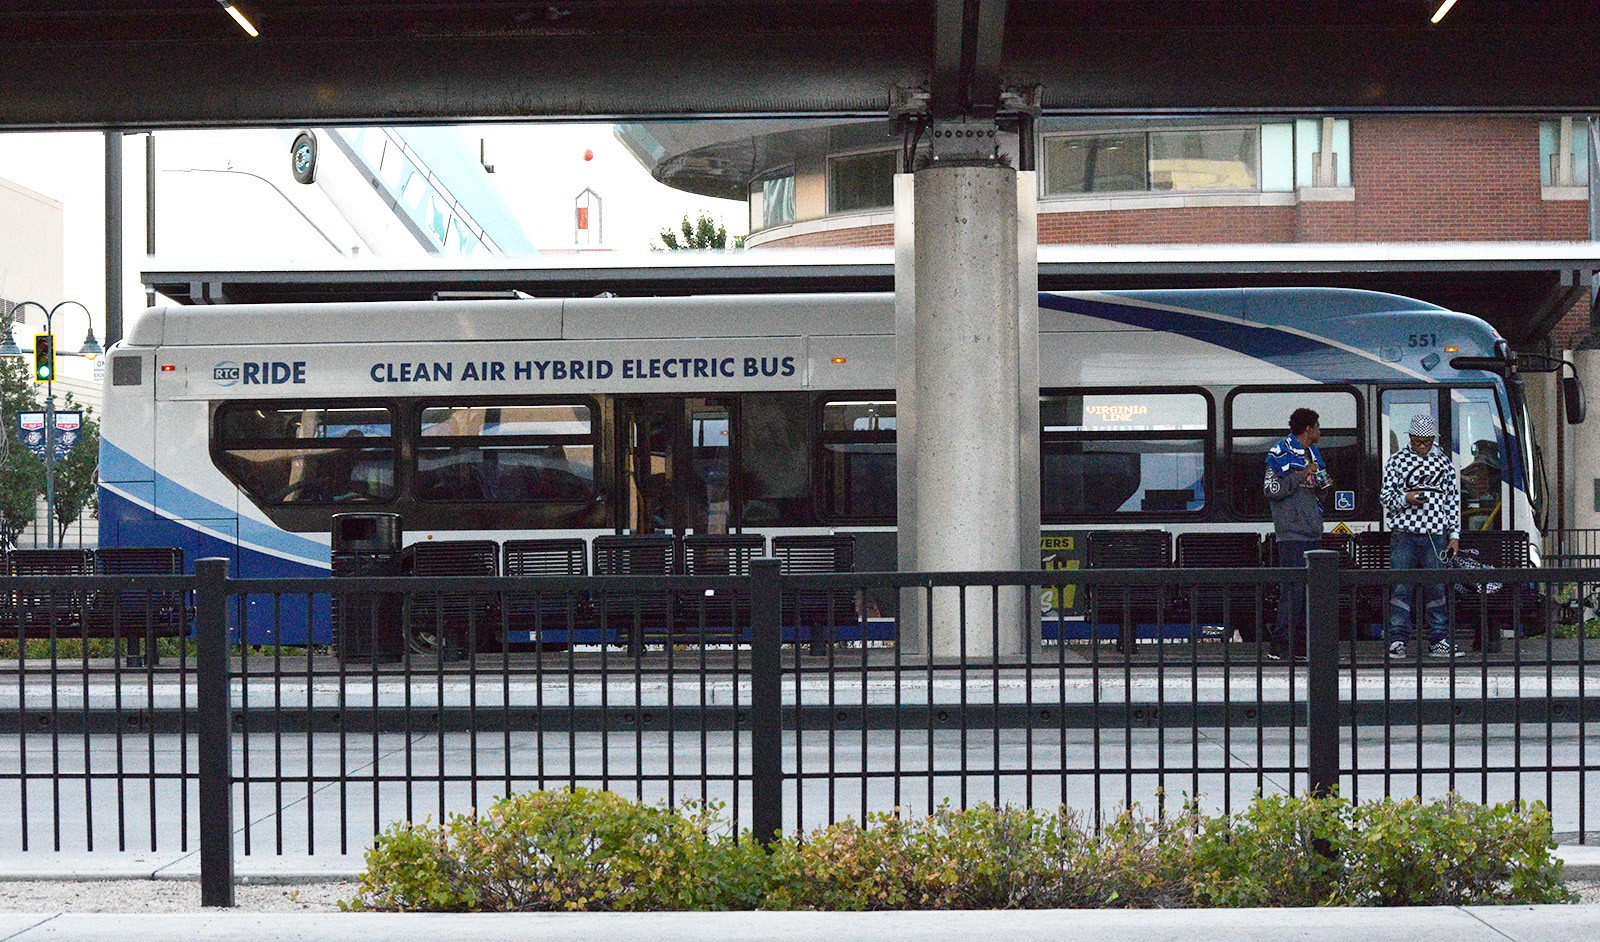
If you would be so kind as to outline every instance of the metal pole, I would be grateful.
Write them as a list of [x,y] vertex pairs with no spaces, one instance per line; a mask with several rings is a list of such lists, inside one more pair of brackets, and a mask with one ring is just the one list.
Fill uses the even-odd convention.
[[104,131],[105,151],[105,235],[106,345],[110,346],[123,338],[123,292],[123,132],[115,129]]
[[202,907],[234,907],[234,885],[230,700],[228,652],[227,596],[228,564],[225,558],[209,558],[196,561],[198,654],[197,669],[200,847]]
[[752,560],[750,572],[752,646],[751,684],[752,800],[753,833],[759,842],[768,843],[780,835],[783,823],[782,806],[781,640],[781,583],[779,562],[774,558]]
[[[146,218],[146,256],[153,259],[156,251],[156,149],[153,131],[146,133],[145,148]],[[155,307],[155,292],[153,287],[146,287],[146,307]],[[107,346],[116,341],[108,337]]]
[[[55,459],[55,410],[53,398],[53,379],[54,371],[52,367],[47,385],[45,441],[46,491],[47,513],[47,548],[55,548],[55,502],[54,481]],[[51,320],[47,315],[45,334],[53,334]]]
[[1337,788],[1340,773],[1339,752],[1338,629],[1339,553],[1332,550],[1315,550],[1305,554],[1307,583],[1306,612],[1309,635],[1307,686],[1308,783],[1311,795],[1330,796]]

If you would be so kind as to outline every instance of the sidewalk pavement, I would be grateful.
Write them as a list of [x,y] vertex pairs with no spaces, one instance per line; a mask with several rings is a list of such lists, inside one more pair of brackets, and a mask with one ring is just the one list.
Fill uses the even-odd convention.
[[842,913],[446,914],[242,914],[214,913],[159,915],[0,914],[0,942],[156,942],[202,939],[212,942],[375,942],[443,938],[456,942],[502,942],[509,938],[539,939],[543,942],[809,942],[818,938],[836,942],[964,942],[976,938],[998,938],[1010,942],[1192,942],[1196,939],[1226,939],[1230,942],[1282,942],[1296,940],[1371,942],[1567,942],[1600,937],[1600,906],[1501,907],[1386,909],[1154,910],[1095,910]]

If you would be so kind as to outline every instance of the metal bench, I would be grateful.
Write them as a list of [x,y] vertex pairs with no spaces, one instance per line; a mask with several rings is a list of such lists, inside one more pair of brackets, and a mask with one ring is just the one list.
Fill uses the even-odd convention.
[[[425,592],[416,593],[405,600],[405,621],[412,649],[420,653],[438,651],[448,656],[454,656],[456,645],[465,642],[471,649],[482,650],[499,645],[499,621],[497,600],[493,592]],[[500,546],[492,540],[468,540],[464,541],[424,541],[407,546],[402,555],[402,573],[412,577],[497,576]]]
[[[676,599],[670,587],[664,585],[656,588],[644,587],[624,590],[614,589],[594,592],[594,602],[597,622],[608,640],[614,638],[625,639],[634,654],[642,653],[646,635],[666,636],[671,630]],[[676,574],[679,548],[675,536],[663,533],[645,534],[613,534],[597,536],[592,542],[593,558],[593,574],[598,575],[669,576]]]
[[[83,590],[38,588],[12,590],[6,626],[13,636],[30,636],[83,637],[86,613],[90,604],[90,593]],[[81,549],[13,549],[5,556],[6,572],[11,577],[34,576],[89,576],[95,573],[93,551]]]
[[[840,627],[859,627],[861,621],[856,592],[848,590],[785,591],[781,600],[781,623],[794,642],[810,641],[812,653],[820,653],[823,645],[836,639]],[[795,575],[854,572],[854,537],[848,534],[828,535],[790,535],[772,537],[772,555],[779,561],[781,573]]]
[[[530,632],[537,643],[547,645],[540,635],[547,631],[564,631],[568,640],[580,621],[589,618],[590,606],[587,594],[582,592],[535,592],[514,591],[503,593],[501,605],[506,631]],[[588,572],[588,548],[582,538],[509,540],[503,545],[502,575],[518,577],[553,576],[585,576]]]
[[[130,642],[129,667],[143,666],[147,657],[151,666],[157,662],[155,639],[163,637],[177,637],[184,633],[193,614],[186,592],[179,590],[130,589],[97,592],[91,595],[84,626],[85,637],[125,638]],[[94,551],[95,574],[107,576],[177,576],[183,573],[184,553],[177,547],[109,547]]]
[[[1185,600],[1190,619],[1197,625],[1220,625],[1236,630],[1249,642],[1266,635],[1262,630],[1271,624],[1264,619],[1270,608],[1266,600],[1265,583],[1246,582],[1221,585],[1198,585],[1186,587]],[[1254,569],[1262,566],[1262,538],[1253,531],[1234,532],[1188,532],[1178,535],[1176,542],[1176,566],[1181,569]]]
[[[1087,595],[1090,624],[1113,622],[1118,626],[1118,645],[1124,652],[1131,650],[1138,625],[1162,622],[1176,614],[1175,595],[1169,588],[1155,585],[1131,585],[1127,586],[1089,586]],[[1088,567],[1092,569],[1164,569],[1172,566],[1171,534],[1163,530],[1118,530],[1114,531],[1090,531],[1088,546]]]
[[[748,576],[752,561],[766,554],[766,538],[759,534],[694,534],[683,536],[681,548],[685,575],[706,576]],[[742,635],[750,620],[750,598],[745,593],[708,591],[681,599],[677,610],[679,628],[696,633],[702,641],[724,634],[730,641]]]

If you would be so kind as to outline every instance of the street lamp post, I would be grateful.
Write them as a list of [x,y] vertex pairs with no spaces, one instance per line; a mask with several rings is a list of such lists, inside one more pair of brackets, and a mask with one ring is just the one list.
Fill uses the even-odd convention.
[[[74,354],[60,354],[93,359],[104,352],[94,335],[92,316],[87,308],[81,302],[66,300],[48,308],[36,301],[24,301],[17,303],[10,313],[3,339],[0,339],[0,356],[22,356],[21,351],[17,349],[11,334],[18,311],[27,306],[37,307],[45,316],[44,334],[53,335],[53,318],[62,307],[74,305],[83,311],[89,323],[81,350]],[[56,544],[54,476],[56,459],[55,438],[55,406],[53,398],[54,371],[52,369],[46,380],[45,451],[47,521],[47,547],[54,548]]]

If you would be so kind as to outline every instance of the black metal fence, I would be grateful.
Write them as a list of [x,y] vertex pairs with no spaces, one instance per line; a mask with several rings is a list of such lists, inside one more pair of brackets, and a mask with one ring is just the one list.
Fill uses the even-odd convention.
[[[1545,801],[1567,840],[1589,841],[1599,708],[1590,695],[1600,626],[1571,605],[1600,586],[1600,568],[1393,571],[1355,568],[1350,555],[1323,551],[1304,570],[1200,569],[790,575],[763,559],[738,576],[228,579],[221,561],[201,561],[194,576],[12,576],[0,590],[0,815],[15,821],[0,850],[200,850],[205,900],[230,901],[234,854],[358,854],[388,824],[465,812],[517,791],[578,785],[614,790],[645,801],[721,801],[734,821],[762,836],[885,811],[923,813],[945,803],[1067,804],[1102,822],[1132,803],[1160,810],[1191,799],[1212,810],[1235,810],[1256,794],[1336,787],[1353,798],[1456,793],[1477,801]],[[1395,587],[1443,584],[1448,623],[1462,657],[1388,656],[1385,628]],[[1283,589],[1304,589],[1309,632],[1305,663],[1275,659],[1268,637]],[[281,637],[313,638],[322,613],[335,620],[334,646],[237,645],[240,624],[272,624]]]

